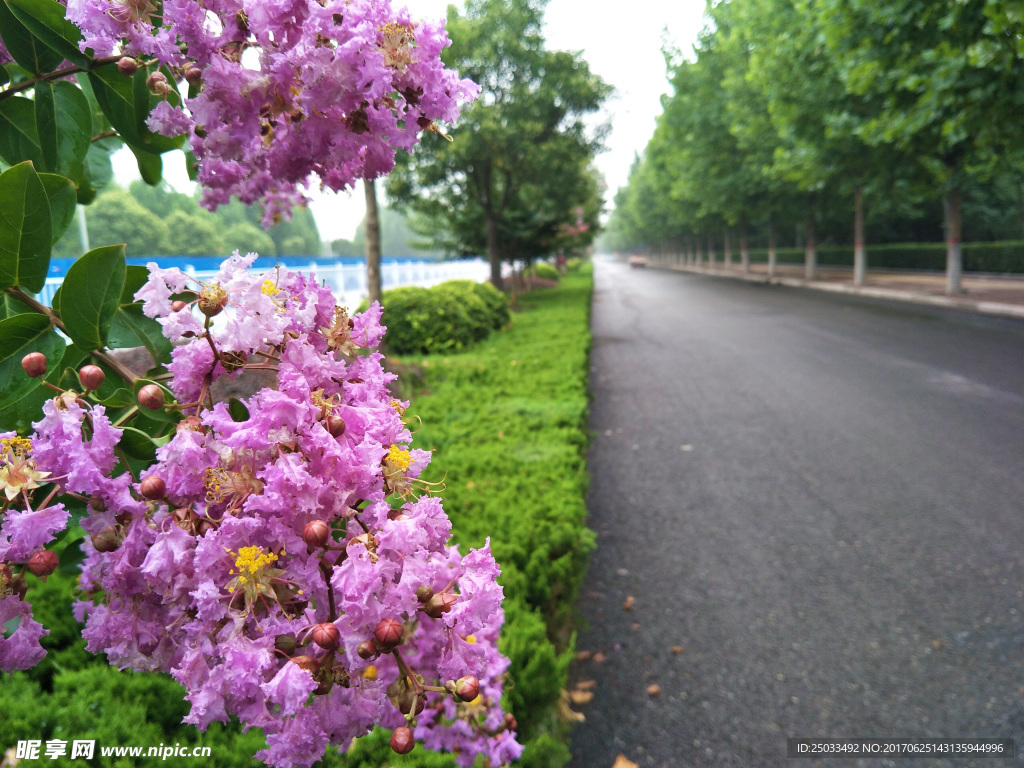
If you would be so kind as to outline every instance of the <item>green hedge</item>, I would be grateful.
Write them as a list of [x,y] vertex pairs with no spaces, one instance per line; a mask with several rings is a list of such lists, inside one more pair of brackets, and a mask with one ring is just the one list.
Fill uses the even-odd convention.
[[408,286],[384,292],[382,299],[384,310],[382,322],[388,327],[387,343],[390,350],[398,354],[423,354],[455,352],[464,349],[488,336],[492,330],[503,327],[509,320],[509,309],[505,296],[491,285],[464,280],[443,283],[430,289]]
[[[867,245],[868,268],[915,269],[941,271],[946,270],[946,245],[942,243]],[[978,272],[1008,274],[1024,274],[1024,241],[993,243],[963,243],[964,271],[969,272]],[[817,261],[820,265],[853,267],[853,245],[838,246],[819,246],[817,250]],[[778,263],[803,263],[805,258],[804,248],[778,248],[777,253]],[[750,256],[752,262],[767,262],[767,249],[751,249]],[[720,253],[716,255],[716,262],[721,263],[723,258]]]
[[531,275],[538,278],[548,280],[559,280],[561,276],[557,269],[546,261],[538,261],[533,264],[530,269]]

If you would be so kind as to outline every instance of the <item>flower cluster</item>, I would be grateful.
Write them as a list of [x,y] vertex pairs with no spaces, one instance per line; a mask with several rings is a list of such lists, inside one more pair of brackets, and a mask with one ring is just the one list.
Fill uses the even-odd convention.
[[265,202],[269,217],[289,211],[314,173],[332,191],[350,187],[356,178],[375,178],[392,170],[396,148],[411,150],[423,130],[441,132],[435,121],[455,121],[461,101],[474,99],[480,88],[445,68],[439,54],[450,43],[442,22],[414,23],[406,10],[394,13],[386,0],[277,0],[270,2],[163,0],[157,13],[151,0],[70,0],[66,16],[83,30],[82,49],[92,48],[97,56],[125,53],[127,72],[154,62],[170,67],[192,90],[182,105],[160,71],[150,74],[149,87],[164,98],[148,118],[151,130],[172,136],[189,132],[206,204],[213,208],[236,194],[245,203]]
[[[497,652],[503,597],[489,543],[463,556],[447,543],[451,526],[432,485],[419,477],[431,454],[415,448],[403,414],[408,403],[393,400],[377,346],[384,335],[379,304],[351,317],[316,280],[281,269],[258,277],[247,270],[256,257],[233,255],[209,284],[193,284],[183,272],[156,268],[136,297],[175,344],[168,391],[154,382],[138,391],[139,408],[182,414],[156,452],[156,461],[136,475],[118,460],[122,430],[110,422],[103,407],[70,390],[49,401],[30,441],[7,435],[0,482],[7,499],[24,501],[23,510],[5,507],[0,554],[8,562],[23,562],[65,525],[67,514],[60,505],[48,506],[57,491],[89,498],[80,586],[86,598],[75,605],[89,647],[122,668],[168,672],[184,686],[192,709],[185,720],[202,728],[233,715],[265,730],[268,747],[257,756],[273,766],[312,766],[329,744],[342,748],[377,724],[395,729],[391,746],[404,754],[419,740],[429,747],[453,750],[464,767],[484,753],[492,765],[506,764],[520,755],[512,718],[499,708],[507,660]],[[0,620],[21,616],[20,629],[0,641],[0,666],[8,670],[38,662],[40,627],[31,618],[11,569],[0,572]],[[239,401],[214,402],[215,383],[252,369],[274,371],[275,384]],[[54,490],[34,512],[28,494],[50,483]]]

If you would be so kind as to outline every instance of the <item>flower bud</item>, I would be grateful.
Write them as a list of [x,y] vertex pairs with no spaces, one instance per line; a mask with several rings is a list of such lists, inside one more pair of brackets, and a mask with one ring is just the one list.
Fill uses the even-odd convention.
[[295,637],[291,635],[279,635],[275,637],[275,649],[289,656],[295,651],[297,644]]
[[389,651],[397,646],[402,642],[403,634],[403,629],[401,623],[394,618],[386,618],[379,621],[374,632],[374,639],[379,647],[384,651]]
[[412,731],[409,727],[404,726],[394,729],[391,739],[391,747],[396,753],[404,755],[412,751],[415,745],[415,739]]
[[157,384],[149,384],[142,387],[138,394],[138,402],[141,407],[150,410],[159,410],[164,407],[165,399],[163,390]]
[[335,650],[340,644],[340,633],[337,627],[332,623],[326,622],[314,626],[312,633],[312,638],[315,644],[327,650]]
[[46,373],[48,362],[46,356],[40,352],[32,352],[25,355],[22,359],[21,363],[24,370],[27,375],[32,378],[38,378],[42,376]]
[[36,576],[44,580],[56,570],[59,565],[59,559],[56,553],[45,549],[41,549],[32,554],[27,564],[28,570]]
[[82,385],[87,392],[97,390],[103,383],[105,379],[105,373],[99,366],[93,365],[85,365],[79,371],[79,379]]
[[365,641],[360,643],[357,649],[357,653],[359,657],[365,660],[369,660],[375,658],[379,655],[376,646],[373,641]]
[[504,724],[505,728],[511,731],[517,729],[517,722],[514,716],[510,713],[506,713],[504,717]]
[[142,496],[149,500],[155,500],[163,498],[166,494],[166,482],[158,475],[150,475],[141,481],[139,488]]
[[202,70],[197,67],[191,67],[185,70],[184,77],[186,81],[193,86],[200,86],[202,79]]
[[423,585],[416,589],[415,596],[420,603],[427,603],[435,594],[433,589],[427,585]]
[[117,63],[117,68],[120,73],[125,76],[132,76],[137,72],[138,66],[136,61],[133,57],[124,56],[119,59]]
[[216,530],[217,526],[215,523],[208,519],[204,519],[200,520],[197,530],[197,534],[201,537],[207,535],[205,534],[212,530]]
[[326,428],[333,438],[340,438],[345,432],[346,426],[345,422],[341,417],[331,414],[326,418]]
[[315,519],[306,523],[303,530],[302,535],[303,540],[309,547],[318,548],[324,547],[328,543],[330,532],[330,528],[324,520]]
[[183,310],[187,305],[186,301],[180,300],[176,300],[171,302],[171,311],[176,312]]
[[167,85],[166,75],[157,70],[148,75],[146,81],[146,85],[150,92],[157,95],[162,95],[166,93]]
[[315,675],[319,667],[319,662],[316,658],[304,655],[291,658],[290,662],[296,664],[313,675]]
[[479,680],[474,676],[464,676],[457,681],[455,687],[455,693],[462,701],[469,702],[474,700],[479,694]]
[[108,527],[100,531],[91,535],[91,541],[95,549],[99,552],[105,553],[115,551],[120,545],[121,541],[119,536],[113,527]]
[[433,595],[424,605],[422,609],[428,616],[435,619],[439,618],[445,613],[449,611],[457,600],[457,595],[446,592]]

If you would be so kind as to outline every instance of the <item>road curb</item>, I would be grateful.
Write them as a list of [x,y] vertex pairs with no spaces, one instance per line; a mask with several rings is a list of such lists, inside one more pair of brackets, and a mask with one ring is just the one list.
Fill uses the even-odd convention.
[[770,278],[766,275],[737,273],[723,270],[691,267],[683,265],[654,263],[648,262],[648,266],[661,269],[718,277],[743,280],[749,282],[815,290],[933,306],[974,312],[984,314],[1024,319],[1024,306],[990,301],[982,301],[924,294],[894,289],[868,286],[856,286],[844,283],[834,283],[787,277],[778,277]]

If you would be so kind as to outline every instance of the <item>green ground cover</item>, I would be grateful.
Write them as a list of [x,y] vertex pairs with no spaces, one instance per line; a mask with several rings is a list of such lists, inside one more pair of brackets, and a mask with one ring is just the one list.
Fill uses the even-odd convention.
[[[414,399],[409,412],[423,420],[415,445],[437,450],[426,480],[445,480],[444,499],[460,548],[480,547],[488,536],[502,572],[507,619],[501,649],[511,658],[506,702],[516,716],[526,749],[519,766],[555,768],[568,761],[563,728],[556,715],[572,652],[571,615],[593,537],[585,527],[587,382],[591,275],[588,268],[564,277],[558,287],[522,295],[509,327],[459,354],[402,358],[404,396]],[[0,754],[20,739],[96,739],[99,745],[205,744],[212,747],[212,764],[230,767],[260,765],[250,757],[263,743],[258,729],[242,735],[236,724],[224,727],[215,724],[204,734],[179,723],[187,711],[182,689],[167,676],[119,672],[84,651],[82,639],[69,623],[73,567],[30,592],[37,616],[52,632],[44,642],[51,654],[35,669],[0,680],[0,707],[4,723]],[[388,766],[452,766],[453,756],[430,753],[419,746],[405,758],[393,754],[383,733],[364,739],[345,757],[329,756],[322,765],[366,768]],[[170,759],[164,765],[195,765],[195,759]],[[91,765],[120,765],[112,759],[96,759]]]

